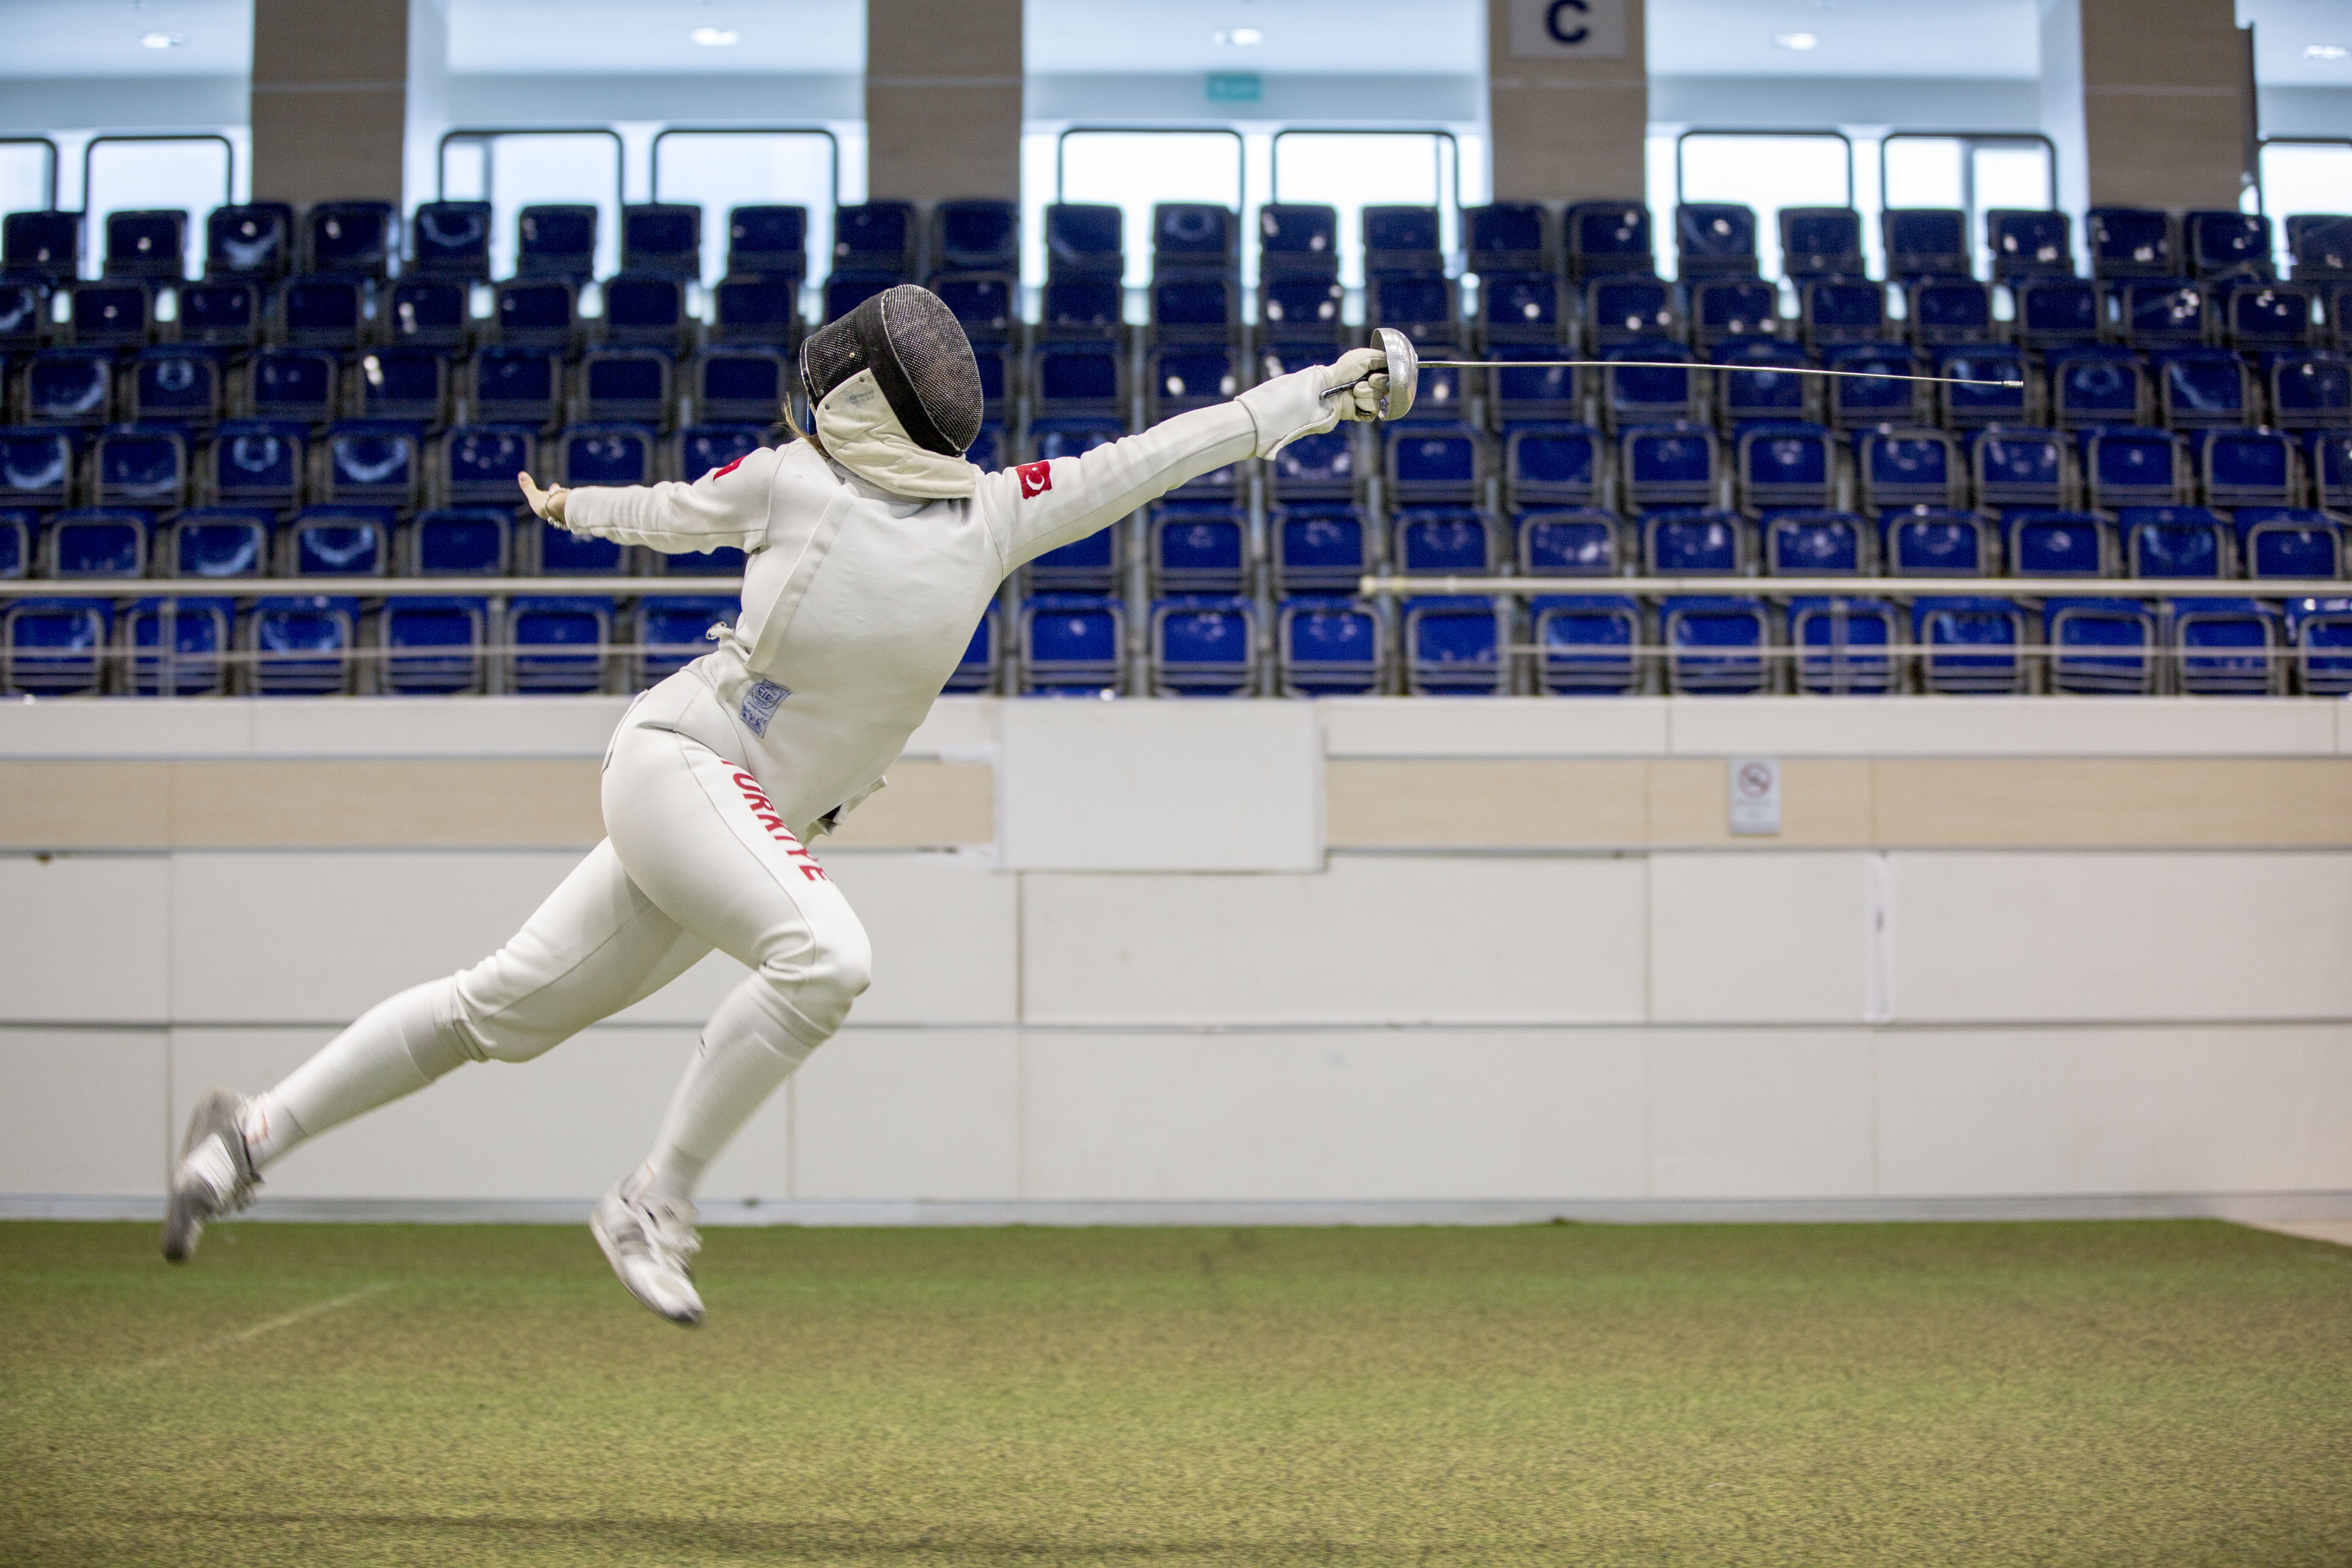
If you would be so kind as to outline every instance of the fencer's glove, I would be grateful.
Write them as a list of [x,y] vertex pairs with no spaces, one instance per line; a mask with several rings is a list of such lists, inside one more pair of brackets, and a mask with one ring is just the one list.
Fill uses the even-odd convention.
[[1381,405],[1389,390],[1386,355],[1381,350],[1363,348],[1349,351],[1324,370],[1324,388],[1328,403],[1335,406],[1339,419],[1357,422],[1370,422],[1380,418]]
[[561,525],[565,525],[564,504],[569,493],[567,488],[559,485],[546,489],[540,489],[527,471],[518,474],[519,483],[533,513],[543,520]]

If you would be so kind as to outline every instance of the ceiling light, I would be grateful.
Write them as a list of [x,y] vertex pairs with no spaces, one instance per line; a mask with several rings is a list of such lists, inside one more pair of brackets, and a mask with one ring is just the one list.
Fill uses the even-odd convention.
[[1265,36],[1257,27],[1217,28],[1212,35],[1213,43],[1222,46],[1247,47],[1260,45]]
[[1811,50],[1818,47],[1820,40],[1818,35],[1801,31],[1773,34],[1772,41],[1775,46],[1786,49],[1800,51]]
[[706,47],[731,47],[740,41],[740,35],[736,29],[703,26],[693,30],[689,36],[694,44]]
[[182,34],[155,31],[143,34],[139,41],[145,48],[160,50],[184,46],[187,41],[185,36]]
[[2347,58],[2352,51],[2342,45],[2325,43],[2315,43],[2305,46],[2302,52],[2304,58],[2320,60],[2339,60]]

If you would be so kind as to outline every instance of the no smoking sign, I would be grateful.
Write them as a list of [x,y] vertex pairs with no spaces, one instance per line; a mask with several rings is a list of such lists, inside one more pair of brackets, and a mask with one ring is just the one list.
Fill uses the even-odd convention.
[[1773,759],[1734,758],[1728,763],[1728,829],[1734,836],[1769,836],[1780,833],[1780,764]]

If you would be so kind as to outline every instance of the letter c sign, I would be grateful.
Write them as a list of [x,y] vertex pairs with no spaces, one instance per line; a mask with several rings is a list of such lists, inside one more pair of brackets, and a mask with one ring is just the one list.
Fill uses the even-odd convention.
[[1546,32],[1550,38],[1562,45],[1576,46],[1585,43],[1591,37],[1591,29],[1584,20],[1591,14],[1587,0],[1550,0],[1545,17]]
[[1628,53],[1628,6],[1633,0],[1510,0],[1510,54],[1518,58],[1621,58]]

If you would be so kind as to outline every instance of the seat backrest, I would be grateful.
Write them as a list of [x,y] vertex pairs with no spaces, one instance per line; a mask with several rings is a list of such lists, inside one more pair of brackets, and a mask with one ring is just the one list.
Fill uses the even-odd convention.
[[1018,204],[1009,200],[971,198],[938,202],[931,213],[931,265],[936,269],[963,271],[1017,271],[1019,266],[1020,233]]
[[2006,280],[2030,276],[2074,276],[2070,217],[2064,212],[2024,209],[1991,209],[1985,214],[1988,243],[1992,254],[1992,270],[1996,279]]
[[489,275],[491,205],[488,201],[437,201],[420,205],[411,219],[408,271],[414,276],[460,280],[486,281]]
[[1378,205],[1366,206],[1360,211],[1365,277],[1395,273],[1442,273],[1444,269],[1439,213],[1434,205]]
[[1048,279],[1082,276],[1118,277],[1124,274],[1123,208],[1108,204],[1055,203],[1045,209]]
[[1676,247],[1681,272],[1686,278],[1703,274],[1731,273],[1752,276],[1759,270],[1756,247],[1757,221],[1753,209],[1742,204],[1685,203],[1675,207]]
[[1777,214],[1784,275],[1790,279],[1825,276],[1862,277],[1864,270],[1861,220],[1858,212],[1849,207],[1788,207]]
[[1483,277],[1506,273],[1549,273],[1557,270],[1549,211],[1539,203],[1517,202],[1494,204],[1465,209],[1463,218],[1467,269]]
[[307,270],[385,278],[397,246],[398,220],[396,206],[386,201],[337,201],[318,203],[305,216],[302,227],[301,264]]
[[698,205],[649,203],[625,205],[622,211],[621,268],[623,272],[689,281],[700,279],[702,208]]
[[1160,203],[1154,205],[1152,216],[1152,265],[1154,276],[1184,271],[1237,272],[1239,262],[1239,223],[1232,209],[1210,203]]
[[878,200],[835,207],[833,255],[834,271],[886,276],[897,281],[912,281],[919,274],[919,226],[911,202]]
[[2085,216],[2094,276],[2102,279],[2141,278],[2167,279],[2180,276],[2178,236],[2171,214],[2159,209],[2120,207],[2093,207]]
[[179,280],[184,274],[188,213],[176,209],[117,211],[106,216],[104,273],[109,277]]
[[1959,209],[1918,208],[1885,210],[1879,216],[1888,278],[1897,280],[1933,277],[1967,277],[1973,274],[1973,261],[1967,237],[1967,215]]
[[2296,280],[2333,281],[2352,279],[2352,214],[2305,214],[2287,216],[2284,223]]
[[1566,263],[1570,279],[1580,282],[1601,274],[1630,271],[1647,274],[1656,270],[1650,211],[1641,202],[1631,200],[1578,202],[1569,206],[1564,216]]
[[593,276],[600,213],[592,204],[543,204],[523,206],[518,217],[517,278],[552,278],[583,284]]
[[752,205],[732,207],[729,216],[729,243],[726,268],[729,277],[747,278],[782,276],[803,277],[807,273],[807,208],[790,205]]
[[2271,228],[2267,216],[2226,210],[2192,210],[2184,216],[2185,247],[2191,275],[2201,279],[2233,274],[2269,277],[2273,269]]
[[1265,204],[1257,210],[1260,276],[1265,279],[1299,275],[1320,279],[1336,277],[1339,265],[1337,208],[1320,204]]
[[82,246],[83,214],[52,209],[8,213],[0,222],[0,264],[7,272],[30,274],[56,281],[67,281],[79,276]]
[[293,268],[295,245],[293,207],[286,203],[266,202],[222,206],[207,216],[205,268],[206,277],[250,277],[267,279],[283,276]]

